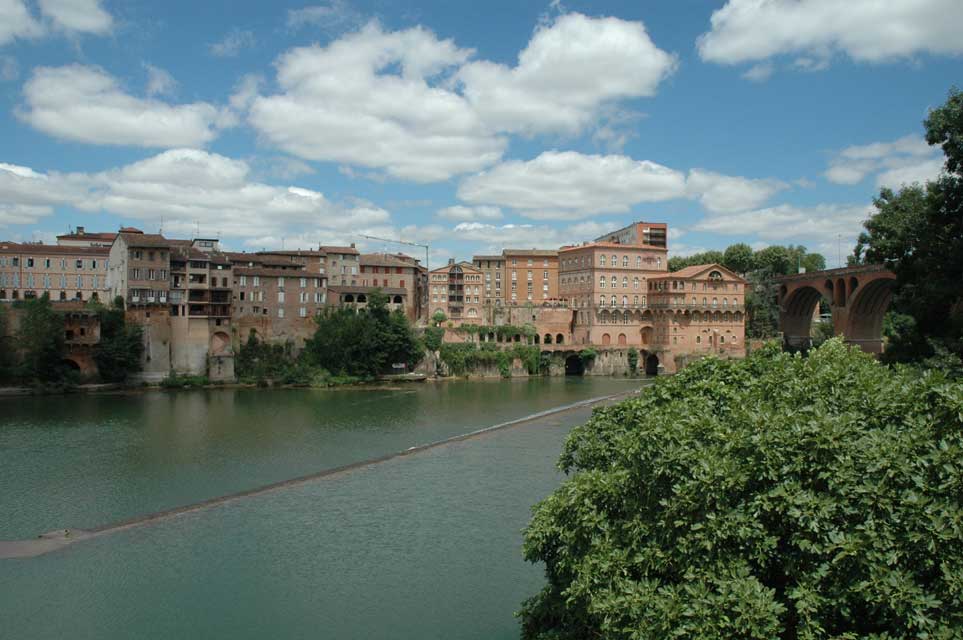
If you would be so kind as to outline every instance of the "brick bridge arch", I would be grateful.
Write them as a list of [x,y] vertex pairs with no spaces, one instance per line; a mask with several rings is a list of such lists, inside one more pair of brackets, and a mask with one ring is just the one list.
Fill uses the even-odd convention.
[[809,346],[813,315],[820,300],[825,297],[829,302],[835,335],[843,336],[847,342],[857,345],[866,352],[882,353],[882,321],[891,300],[896,275],[881,265],[861,265],[775,278],[779,285],[780,328],[787,343],[794,346]]

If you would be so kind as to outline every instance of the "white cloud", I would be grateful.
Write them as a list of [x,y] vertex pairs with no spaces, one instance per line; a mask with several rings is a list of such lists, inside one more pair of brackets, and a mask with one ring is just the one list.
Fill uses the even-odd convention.
[[39,0],[40,11],[52,21],[57,28],[67,32],[105,35],[113,29],[113,20],[110,14],[101,7],[99,0]]
[[920,136],[908,135],[891,142],[880,142],[864,145],[850,146],[840,151],[831,161],[825,175],[829,181],[838,184],[852,185],[860,183],[871,174],[877,174],[876,185],[894,187],[935,178],[942,168],[942,157],[938,148],[930,147]]
[[33,18],[22,0],[0,0],[0,46],[17,39],[35,38],[43,35],[44,31],[42,24]]
[[15,58],[8,56],[0,56],[0,81],[14,81],[19,75],[19,67]]
[[661,82],[674,71],[678,63],[675,56],[659,49],[651,40],[642,23],[625,21],[617,18],[592,18],[576,13],[559,16],[552,24],[539,26],[513,68],[487,61],[467,63],[457,74],[466,96],[487,124],[497,130],[530,133],[556,132],[577,133],[593,121],[600,107],[609,101],[653,95]]
[[808,207],[801,207],[784,204],[778,206],[739,213],[708,216],[693,226],[693,230],[732,236],[748,236],[753,234],[766,241],[773,242],[834,242],[839,235],[848,240],[856,237],[862,229],[862,223],[873,213],[873,207],[864,204],[856,205],[822,204]]
[[490,170],[464,179],[458,187],[458,198],[469,203],[499,205],[515,209],[527,217],[541,219],[578,219],[601,213],[626,212],[633,204],[666,200],[685,196],[685,176],[681,173],[650,161],[637,161],[622,155],[586,155],[575,152],[548,151],[529,161],[509,161],[500,164]]
[[326,30],[332,30],[360,24],[362,15],[348,3],[343,0],[333,0],[326,4],[306,6],[299,9],[289,9],[287,13],[287,26],[292,29],[296,29],[304,27],[316,27]]
[[43,215],[50,207],[66,205],[87,212],[105,211],[141,223],[147,228],[163,225],[166,232],[190,235],[197,223],[206,232],[246,238],[281,237],[291,233],[355,233],[358,228],[389,223],[390,213],[361,199],[334,203],[318,191],[296,186],[276,186],[253,181],[246,162],[195,149],[172,149],[138,162],[104,172],[88,174],[41,173],[30,168],[0,163],[0,200],[4,207],[23,217],[27,214]]
[[159,100],[138,98],[124,92],[115,78],[100,68],[75,64],[63,67],[37,67],[24,87],[25,104],[15,111],[18,118],[40,131],[59,138],[88,143],[156,147],[199,146],[213,139],[220,114],[214,106],[203,102],[172,106]]
[[797,56],[796,66],[811,70],[823,68],[834,53],[841,52],[858,61],[879,62],[923,53],[956,55],[963,52],[963,14],[958,0],[731,0],[711,15],[711,30],[698,38],[697,47],[703,60],[727,64],[759,61],[785,54]]
[[468,222],[484,220],[497,220],[503,217],[501,209],[497,207],[483,206],[470,207],[461,205],[456,205],[440,209],[436,214],[439,218],[456,221],[464,221]]
[[465,99],[443,87],[442,72],[464,62],[472,52],[459,48],[450,40],[441,40],[422,27],[385,33],[377,23],[370,23],[360,31],[346,36],[325,47],[315,46],[291,49],[277,61],[279,94],[255,98],[250,110],[250,122],[264,137],[288,153],[304,159],[354,164],[386,171],[389,175],[419,182],[441,181],[455,174],[477,170],[498,160],[506,142],[490,134]]
[[148,75],[148,80],[145,93],[149,96],[162,95],[172,95],[177,87],[177,82],[170,73],[165,70],[155,66],[145,63],[144,67]]
[[761,206],[776,193],[788,187],[787,183],[772,179],[752,179],[735,176],[728,176],[701,169],[691,169],[686,182],[686,189],[690,196],[698,198],[705,209],[712,213],[725,213],[743,211]]
[[256,40],[253,32],[251,31],[234,28],[219,41],[208,45],[208,48],[211,54],[217,57],[236,57],[244,49],[255,46]]
[[775,70],[775,66],[769,62],[756,64],[742,74],[742,77],[753,82],[761,83],[769,79]]

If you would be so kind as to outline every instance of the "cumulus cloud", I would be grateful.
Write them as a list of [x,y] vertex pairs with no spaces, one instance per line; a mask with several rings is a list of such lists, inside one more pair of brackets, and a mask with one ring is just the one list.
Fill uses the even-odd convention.
[[101,7],[100,0],[39,0],[39,6],[42,13],[52,21],[55,27],[67,32],[105,35],[113,29],[113,20],[110,14]]
[[752,179],[736,176],[728,176],[701,169],[693,169],[689,173],[686,183],[686,190],[690,196],[698,199],[706,210],[712,213],[728,213],[760,207],[776,193],[788,187],[787,183],[772,179]]
[[742,74],[742,77],[753,82],[761,83],[764,82],[770,78],[775,70],[775,66],[769,62],[753,65],[752,67]]
[[847,147],[833,157],[825,174],[829,181],[838,184],[852,185],[860,183],[871,174],[876,174],[876,186],[897,188],[904,185],[933,179],[938,176],[943,164],[942,156],[938,148],[930,147],[921,137],[909,135],[890,142],[881,142]]
[[863,204],[855,205],[823,204],[806,207],[785,204],[772,207],[731,214],[709,216],[693,226],[693,230],[731,236],[744,236],[755,235],[768,242],[819,243],[833,242],[839,237],[848,240],[854,240],[861,230],[863,221],[870,217],[874,207]]
[[44,31],[42,24],[33,17],[22,0],[0,0],[0,45],[4,45],[16,39],[24,39],[35,38],[43,35]]
[[825,67],[833,53],[842,53],[857,61],[878,62],[925,53],[951,55],[963,53],[963,40],[959,36],[963,26],[963,13],[958,0],[846,0],[731,0],[711,15],[711,30],[698,38],[697,47],[703,60],[724,64],[734,64],[764,60],[779,55],[794,55],[798,67],[814,70]]
[[316,46],[291,49],[277,61],[280,94],[256,97],[250,107],[250,122],[264,137],[288,153],[304,159],[356,164],[385,171],[392,176],[419,182],[441,181],[452,175],[477,170],[499,159],[506,141],[490,135],[465,99],[441,86],[439,75],[464,61],[472,53],[419,27],[397,32],[387,32],[374,22],[324,47]]
[[225,35],[223,39],[217,42],[209,44],[208,48],[211,54],[217,57],[236,57],[244,49],[253,47],[256,42],[256,39],[252,31],[235,28]]
[[462,221],[497,220],[503,217],[501,209],[497,207],[485,206],[479,206],[471,207],[459,205],[442,208],[436,213],[437,217],[449,220]]
[[190,234],[196,223],[209,232],[237,237],[260,238],[310,230],[318,232],[346,232],[391,221],[389,212],[363,200],[331,201],[318,191],[296,186],[276,186],[253,181],[247,162],[195,149],[173,149],[134,163],[103,172],[70,174],[42,173],[28,167],[0,163],[0,201],[22,213],[33,211],[40,215],[51,207],[66,205],[87,212],[105,211],[147,224],[161,225],[170,232]]
[[468,203],[498,205],[515,209],[527,217],[539,219],[578,219],[601,213],[626,212],[634,203],[659,201],[686,196],[685,177],[682,173],[649,161],[638,161],[623,155],[587,155],[574,152],[547,151],[528,161],[509,161],[462,181],[457,190],[458,198]]
[[[514,67],[473,59],[474,53],[421,27],[387,32],[375,21],[326,45],[291,49],[276,62],[279,92],[252,99],[248,119],[261,136],[289,154],[305,159],[358,165],[392,177],[419,182],[439,181],[485,168],[500,160],[507,144],[504,134],[578,133],[595,128],[599,142],[618,149],[628,137],[622,126],[627,112],[615,108],[619,100],[652,95],[677,65],[676,57],[657,48],[640,22],[566,14],[538,26]],[[320,10],[306,8],[288,15],[297,25],[315,16],[328,16],[333,5]]]
[[40,131],[59,138],[87,143],[155,147],[201,146],[215,137],[217,123],[221,115],[214,106],[202,102],[179,105],[172,105],[153,99],[138,98],[125,92],[115,78],[99,67],[74,64],[62,67],[37,67],[23,88],[24,104],[15,111],[19,119]]
[[485,122],[497,130],[530,133],[560,132],[577,133],[594,120],[600,106],[614,100],[654,95],[659,84],[678,67],[676,57],[658,48],[651,40],[642,23],[625,21],[617,18],[592,18],[576,13],[559,16],[554,22],[538,27],[525,49],[520,52],[517,66],[511,67],[487,61],[471,62],[460,69],[457,77],[464,87],[464,93]]

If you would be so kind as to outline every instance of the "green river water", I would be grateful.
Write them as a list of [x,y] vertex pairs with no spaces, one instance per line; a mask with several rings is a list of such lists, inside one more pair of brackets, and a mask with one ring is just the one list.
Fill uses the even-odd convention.
[[[530,507],[561,482],[555,464],[567,432],[591,414],[582,408],[389,461],[86,540],[40,557],[0,560],[0,638],[518,638],[517,607],[543,583],[541,568],[523,562],[520,533],[530,517]],[[405,385],[393,390],[231,390],[3,399],[0,423],[0,540],[26,539],[55,528],[90,528],[404,450],[574,402],[638,388],[640,382],[608,378],[543,378]]]

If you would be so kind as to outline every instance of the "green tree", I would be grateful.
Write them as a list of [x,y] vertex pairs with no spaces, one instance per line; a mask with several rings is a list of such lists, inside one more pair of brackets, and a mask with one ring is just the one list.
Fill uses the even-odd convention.
[[745,274],[751,271],[755,268],[755,261],[753,249],[748,244],[742,243],[737,243],[729,246],[725,251],[722,262],[723,266],[739,274]]
[[775,275],[788,275],[797,272],[797,253],[786,247],[777,245],[773,245],[764,248],[756,252],[754,258],[757,268],[765,270]]
[[750,338],[769,338],[775,336],[779,329],[779,309],[777,301],[778,287],[774,279],[772,272],[767,269],[760,269],[747,274],[748,283],[745,299],[747,320],[746,333]]
[[20,378],[26,382],[59,382],[65,378],[66,372],[62,362],[65,338],[63,317],[53,309],[48,294],[44,293],[42,297],[26,300],[23,304],[24,312],[17,337],[22,356],[20,367]]
[[310,364],[321,367],[332,373],[356,376],[373,376],[385,373],[393,363],[405,363],[412,366],[420,362],[424,352],[424,345],[415,334],[405,315],[399,309],[393,312],[388,309],[388,297],[379,291],[375,290],[368,294],[367,308],[358,311],[348,308],[329,309],[317,318],[317,328],[314,336],[305,343],[304,356]]
[[525,558],[544,565],[548,584],[522,608],[523,637],[530,639],[672,639],[959,638],[963,615],[963,532],[955,524],[963,507],[963,385],[949,383],[943,375],[888,368],[834,338],[804,357],[785,355],[774,343],[741,361],[705,358],[671,377],[661,378],[641,396],[595,412],[589,422],[570,433],[559,465],[570,477],[536,508],[525,535]]
[[639,355],[638,351],[633,347],[628,350],[627,355],[627,362],[630,375],[631,374],[635,374],[637,370]]
[[944,172],[935,180],[922,185],[908,186],[897,192],[884,188],[874,200],[876,212],[864,225],[866,230],[861,234],[854,251],[854,261],[884,264],[897,275],[892,305],[896,312],[914,317],[915,326],[904,326],[886,353],[886,358],[907,361],[922,361],[944,351],[963,359],[963,299],[961,295],[963,276],[963,123],[963,94],[953,88],[945,105],[931,111],[924,123],[927,141],[932,145],[941,144],[945,159]]
[[144,348],[142,327],[127,324],[122,297],[110,307],[95,305],[100,325],[100,340],[94,351],[94,357],[101,379],[107,382],[125,382],[131,374],[141,370]]
[[434,322],[435,326],[439,326],[446,322],[447,318],[446,314],[440,310],[436,310],[432,316],[432,321]]
[[15,351],[13,344],[13,337],[8,335],[10,329],[9,324],[9,312],[5,306],[0,306],[0,384],[9,384],[15,380],[15,366],[16,362]]

